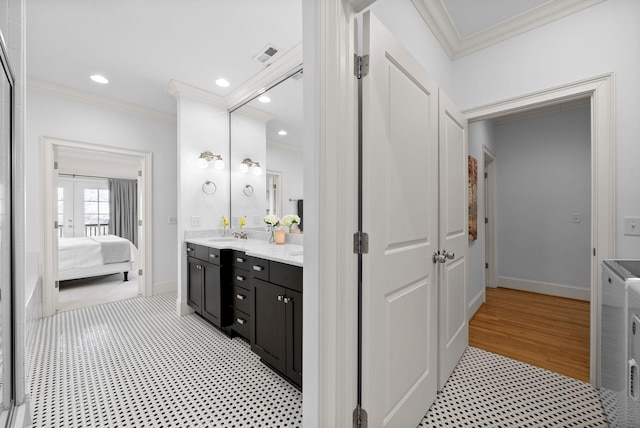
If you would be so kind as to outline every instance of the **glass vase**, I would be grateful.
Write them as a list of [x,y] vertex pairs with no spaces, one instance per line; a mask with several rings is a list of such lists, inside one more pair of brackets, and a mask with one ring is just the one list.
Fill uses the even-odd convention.
[[273,225],[269,226],[270,236],[269,243],[274,244],[275,244],[274,229]]

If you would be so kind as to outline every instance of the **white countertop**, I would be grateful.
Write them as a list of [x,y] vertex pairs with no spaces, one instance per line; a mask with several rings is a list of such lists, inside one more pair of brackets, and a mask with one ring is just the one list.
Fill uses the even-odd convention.
[[303,267],[303,246],[289,243],[281,244],[271,244],[267,241],[255,239],[242,239],[218,237],[207,237],[203,238],[189,238],[185,240],[186,242],[213,248],[222,249],[231,249],[245,252],[249,256],[257,257],[296,266]]

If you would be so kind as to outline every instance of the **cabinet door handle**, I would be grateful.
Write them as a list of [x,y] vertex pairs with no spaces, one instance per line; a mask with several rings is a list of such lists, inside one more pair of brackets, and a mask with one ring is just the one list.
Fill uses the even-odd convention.
[[194,249],[189,247],[186,248],[187,252],[191,252],[195,250]]
[[241,318],[237,318],[236,320],[238,324],[243,325],[246,323],[246,320],[245,320]]
[[283,297],[285,298],[283,300],[285,304],[287,304],[291,302],[291,298],[287,297]]
[[199,270],[203,269],[202,268],[202,266],[200,265],[196,265],[196,268]]
[[241,294],[237,294],[236,297],[238,300],[242,300],[246,299],[246,296]]
[[209,254],[209,257],[214,259],[218,257],[216,254]]
[[236,276],[237,281],[240,281],[241,282],[245,280],[246,278],[242,276]]
[[243,258],[239,257],[235,259],[237,260],[236,261],[240,263],[244,263],[246,260]]
[[253,270],[260,272],[263,271],[264,268],[263,267],[258,265],[254,265],[253,268]]
[[284,296],[282,295],[278,295],[277,297],[278,301],[282,301],[284,300]]

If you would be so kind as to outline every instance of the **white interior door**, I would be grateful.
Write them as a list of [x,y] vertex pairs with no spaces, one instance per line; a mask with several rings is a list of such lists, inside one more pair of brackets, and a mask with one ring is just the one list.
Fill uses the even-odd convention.
[[467,299],[466,295],[467,285],[468,215],[468,167],[467,144],[467,120],[441,89],[439,95],[439,138],[440,182],[439,186],[440,228],[440,248],[446,256],[445,263],[439,263],[439,314],[438,327],[439,345],[438,390],[442,389],[468,344]]
[[369,252],[363,256],[362,407],[368,414],[368,425],[374,427],[416,427],[435,398],[437,383],[437,280],[432,256],[438,246],[438,96],[437,87],[418,63],[368,11],[364,16],[363,35],[364,54],[369,56],[369,74],[362,79],[363,95],[363,190],[363,231],[369,233]]

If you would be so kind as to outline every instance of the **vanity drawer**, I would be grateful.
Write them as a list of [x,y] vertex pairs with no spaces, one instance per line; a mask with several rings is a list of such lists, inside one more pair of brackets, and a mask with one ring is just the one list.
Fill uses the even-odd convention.
[[192,254],[192,256],[200,260],[209,262],[208,261],[209,251],[209,247],[204,246],[200,245],[195,245],[195,255]]
[[232,304],[235,308],[240,310],[248,314],[251,312],[251,295],[250,291],[244,288],[234,285],[233,288],[232,300]]
[[221,263],[221,250],[216,248],[208,248],[208,255],[207,260],[208,262],[216,265],[220,265]]
[[303,268],[297,266],[271,261],[270,264],[270,282],[276,284],[289,288],[302,293],[303,291]]
[[269,261],[264,259],[256,258],[251,258],[250,275],[253,277],[267,281],[269,281]]
[[233,312],[233,316],[232,323],[230,326],[230,328],[240,335],[249,341],[250,333],[250,327],[251,317],[247,314],[240,310],[234,307]]
[[241,286],[242,287],[249,287],[249,282],[250,276],[249,271],[234,266],[231,270],[231,280],[232,284]]
[[250,258],[243,252],[234,250],[233,252],[232,250],[232,257],[231,264],[236,267],[247,270],[248,272],[250,265]]

